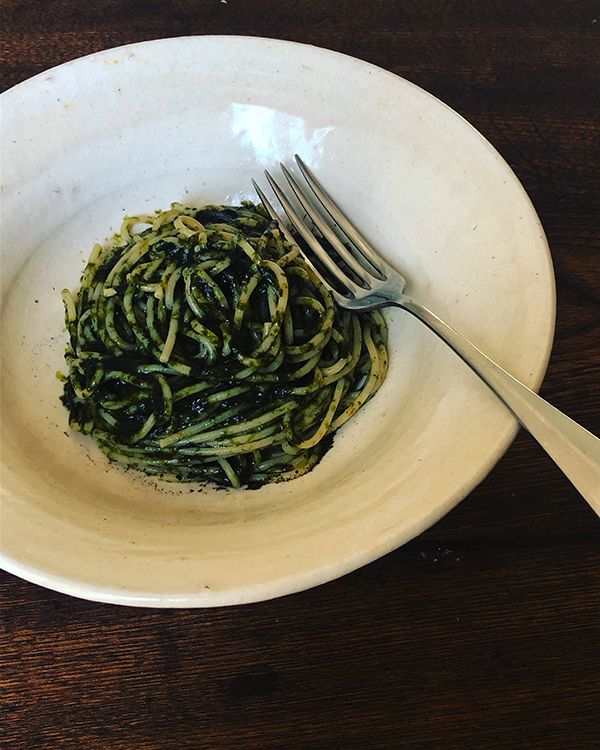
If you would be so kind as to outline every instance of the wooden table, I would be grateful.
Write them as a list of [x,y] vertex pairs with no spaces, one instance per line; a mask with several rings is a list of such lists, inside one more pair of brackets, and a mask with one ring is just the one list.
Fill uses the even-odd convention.
[[[2,574],[1,730],[7,750],[75,749],[80,750],[230,750],[388,750],[531,748],[584,750],[600,747],[600,521],[528,435],[521,434],[490,476],[452,513],[423,535],[379,561],[328,585],[283,599],[236,608],[201,611],[138,610],[78,601]],[[387,68],[432,92],[466,117],[498,148],[526,187],[546,229],[555,265],[558,293],[556,341],[542,394],[590,429],[600,434],[600,5],[594,1],[524,0],[405,0],[296,0],[173,0],[169,2],[1,0],[3,88],[9,87],[48,67],[103,48],[159,37],[213,33],[280,37],[330,47]]]

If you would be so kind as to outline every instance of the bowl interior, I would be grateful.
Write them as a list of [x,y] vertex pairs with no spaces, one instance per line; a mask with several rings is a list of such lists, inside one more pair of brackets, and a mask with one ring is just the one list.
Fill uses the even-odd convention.
[[536,387],[544,372],[552,337],[554,314],[553,277],[546,242],[534,210],[514,175],[490,145],[456,114],[422,90],[380,69],[338,54],[301,45],[252,38],[198,37],[140,44],[99,53],[45,73],[3,94],[2,263],[2,565],[26,578],[83,597],[138,604],[203,606],[244,602],[288,593],[338,576],[408,540],[451,508],[490,470],[514,433],[514,422],[467,368],[420,324],[398,310],[385,312],[390,324],[390,374],[377,396],[336,437],[333,448],[310,474],[298,480],[255,490],[226,491],[158,482],[109,464],[89,440],[71,433],[59,397],[65,338],[60,289],[75,286],[92,245],[115,232],[123,215],[165,208],[174,200],[195,205],[256,199],[249,181],[298,153],[311,165],[380,251],[408,277],[410,290],[523,381]]

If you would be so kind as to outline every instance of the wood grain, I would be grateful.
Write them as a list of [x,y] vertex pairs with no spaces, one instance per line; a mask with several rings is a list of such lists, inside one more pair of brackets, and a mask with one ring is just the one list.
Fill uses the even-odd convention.
[[[326,586],[271,602],[208,611],[153,611],[94,604],[65,597],[2,573],[0,581],[2,596],[0,745],[13,750],[72,749],[99,750],[230,750],[391,750],[540,748],[544,750],[600,748],[600,523],[544,453],[522,433],[492,473],[457,509],[418,539],[375,563]],[[483,0],[369,0],[300,0],[288,3],[275,0],[173,0],[169,2],[2,0],[1,85],[5,89],[51,66],[103,48],[152,38],[207,33],[260,35],[297,40],[336,49],[387,68],[426,88],[465,116],[496,146],[522,181],[540,215],[550,243],[557,279],[558,309],[555,347],[542,393],[594,432],[600,433],[600,5],[588,0]]]

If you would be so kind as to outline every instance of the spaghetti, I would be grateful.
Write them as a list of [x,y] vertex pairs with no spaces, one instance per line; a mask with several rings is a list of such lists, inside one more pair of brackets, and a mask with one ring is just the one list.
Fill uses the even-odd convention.
[[177,204],[155,215],[127,217],[109,247],[95,246],[84,270],[78,292],[62,291],[69,341],[65,357],[69,369],[61,399],[69,411],[71,427],[93,437],[108,458],[167,480],[208,481],[224,486],[257,486],[300,476],[313,468],[331,444],[331,435],[377,392],[387,372],[387,328],[381,312],[354,313],[337,306],[331,294],[302,258],[298,247],[286,240],[261,207],[245,201],[241,206],[208,206],[200,210]]

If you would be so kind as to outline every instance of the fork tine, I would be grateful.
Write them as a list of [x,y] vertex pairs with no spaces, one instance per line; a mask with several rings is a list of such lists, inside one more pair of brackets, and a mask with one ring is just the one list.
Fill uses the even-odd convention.
[[[266,169],[264,173],[269,183],[288,218],[303,239],[331,274],[355,297],[366,291],[358,285],[344,273],[330,257],[320,244],[309,228],[300,217],[297,213],[281,188]],[[322,274],[317,272],[312,263],[313,268],[320,278],[324,280]],[[303,253],[305,259],[310,260],[304,252]]]
[[255,180],[251,179],[252,184],[254,188],[257,193],[259,198],[267,212],[272,220],[279,221],[279,217],[277,213],[271,204],[268,200],[265,194]]
[[251,181],[259,197],[259,198],[272,220],[277,221],[280,230],[289,243],[295,245],[297,244],[287,227],[271,204],[262,190],[253,178]]
[[370,272],[359,263],[351,252],[346,248],[326,222],[310,203],[296,180],[282,162],[280,165],[281,169],[303,209],[319,230],[323,236],[358,277],[366,286],[366,288],[371,289],[372,284],[369,278]]
[[350,221],[329,195],[316,177],[297,153],[295,159],[305,179],[317,198],[340,228],[357,249],[373,270],[378,278],[383,281],[387,279],[382,267],[385,269],[385,263],[379,256],[360,232]]
[[299,246],[276,211],[268,200],[265,194],[256,182],[252,179],[252,183],[261,201],[267,212],[273,220],[277,221],[280,230],[289,243],[298,247],[306,262],[313,272],[329,290],[333,295],[337,303],[342,306],[349,301],[348,299],[335,290],[316,268],[310,259],[304,254]]

